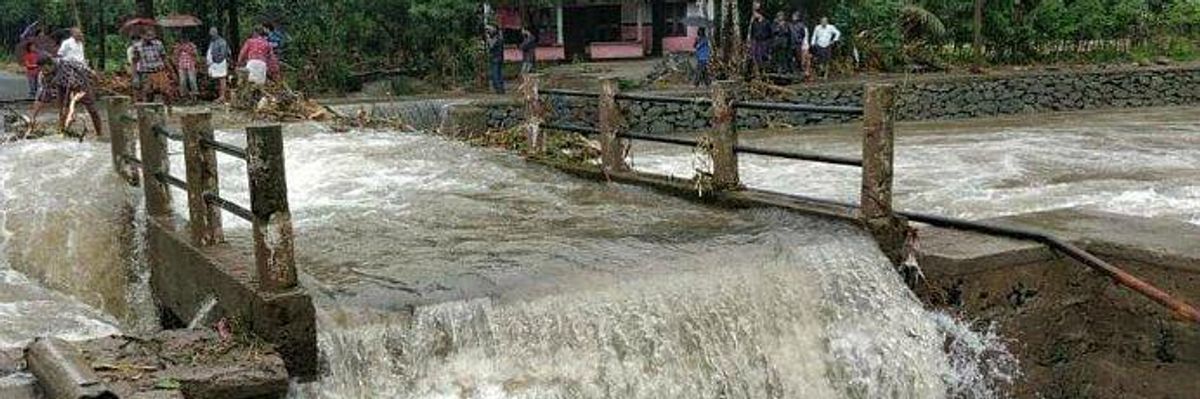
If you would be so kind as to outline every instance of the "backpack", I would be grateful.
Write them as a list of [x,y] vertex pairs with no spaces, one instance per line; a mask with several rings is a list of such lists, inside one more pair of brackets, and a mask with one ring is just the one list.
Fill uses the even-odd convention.
[[223,39],[219,39],[220,41],[213,44],[217,47],[212,49],[212,61],[217,64],[220,64],[225,62],[229,56],[230,51],[227,43]]

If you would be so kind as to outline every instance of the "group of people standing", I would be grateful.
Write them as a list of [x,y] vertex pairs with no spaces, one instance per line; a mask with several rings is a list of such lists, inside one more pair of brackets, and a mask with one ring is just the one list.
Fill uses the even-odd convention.
[[[841,32],[824,17],[820,19],[820,24],[810,31],[801,12],[795,10],[789,20],[783,11],[778,12],[774,21],[768,21],[761,9],[760,4],[756,2],[747,37],[749,45],[749,59],[752,72],[756,74],[770,72],[791,75],[799,74],[803,80],[812,80],[814,61],[823,79],[827,79],[834,46],[840,41]],[[705,28],[700,27],[693,47],[698,66],[692,82],[697,86],[710,84],[709,66],[712,55],[712,45]]]
[[[499,94],[504,93],[503,67],[504,59],[504,40],[501,31],[493,25],[488,24],[485,29],[485,43],[489,56],[489,78],[493,90]],[[522,39],[518,47],[522,54],[521,73],[526,74],[535,71],[536,51],[538,44],[537,37],[527,28],[521,29]]]
[[[127,62],[135,91],[140,100],[151,100],[158,94],[169,104],[177,91],[178,95],[193,99],[200,93],[197,81],[198,67],[198,50],[195,44],[185,36],[181,36],[168,57],[165,47],[153,29],[145,29],[127,49]],[[282,42],[282,36],[274,33],[274,29],[265,24],[256,28],[250,37],[243,44],[236,64],[247,71],[247,80],[253,84],[264,84],[269,80],[280,79],[280,70],[277,52]],[[203,59],[206,66],[205,71],[210,78],[216,81],[218,93],[217,102],[228,102],[229,60],[232,54],[228,43],[215,27],[209,29],[209,43]],[[272,42],[271,37],[278,38]]]
[[820,23],[810,31],[804,21],[803,14],[798,11],[792,13],[789,21],[784,11],[778,12],[774,21],[769,21],[757,4],[750,22],[748,37],[750,45],[750,60],[754,71],[759,73],[771,71],[781,74],[797,74],[796,65],[800,65],[801,78],[812,79],[814,63],[823,79],[828,77],[829,64],[832,59],[833,47],[841,40],[841,32],[824,17],[820,18]]
[[[22,34],[24,53],[21,60],[28,81],[30,97],[34,99],[28,131],[33,131],[42,108],[52,104],[60,107],[58,128],[64,133],[74,115],[74,106],[79,103],[87,109],[97,136],[103,136],[99,113],[95,106],[95,85],[99,75],[89,67],[86,56],[83,33],[78,27],[69,29],[69,35],[59,41],[39,30]],[[156,29],[147,27],[134,36],[126,52],[129,72],[137,101],[152,101],[157,94],[169,105],[177,93],[194,99],[199,93],[197,78],[198,62],[198,47],[185,36],[181,36],[169,55],[163,42],[158,39]],[[253,84],[261,84],[280,78],[280,63],[277,54],[283,43],[283,35],[265,23],[256,29],[250,38],[245,41],[237,58],[237,65],[247,71],[246,80]],[[229,61],[232,55],[229,45],[216,28],[210,28],[209,43],[203,59],[208,76],[217,82],[218,93],[217,102],[228,102]]]

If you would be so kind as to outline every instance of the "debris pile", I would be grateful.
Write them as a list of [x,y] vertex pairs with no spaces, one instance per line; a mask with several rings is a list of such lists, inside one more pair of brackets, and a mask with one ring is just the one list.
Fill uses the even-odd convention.
[[689,53],[671,53],[659,60],[647,76],[646,81],[652,83],[686,84],[691,82],[697,67]]
[[291,121],[310,120],[323,121],[331,118],[334,114],[324,106],[307,98],[300,92],[293,90],[284,83],[271,82],[264,85],[252,85],[248,84],[240,85],[233,91],[233,106],[237,109],[250,112],[259,118],[281,121]]
[[125,74],[101,74],[98,78],[94,95],[97,98],[116,95],[133,96],[134,92],[131,78]]

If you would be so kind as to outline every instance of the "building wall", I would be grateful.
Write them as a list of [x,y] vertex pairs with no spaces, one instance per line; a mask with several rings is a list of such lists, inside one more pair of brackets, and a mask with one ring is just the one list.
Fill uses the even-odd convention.
[[[617,59],[640,58],[650,53],[653,46],[652,8],[645,4],[641,4],[639,13],[639,3],[621,2],[621,40],[628,42],[639,42],[640,36],[641,52],[626,44],[608,43],[589,46],[588,53],[592,59]],[[561,43],[551,44],[557,41],[557,31],[552,34],[544,32],[537,55],[539,61],[557,61],[566,59]],[[688,26],[686,36],[665,37],[663,41],[664,52],[692,52],[698,28]],[[713,3],[702,1],[688,1],[685,15],[689,17],[712,15]],[[505,51],[505,62],[521,62],[520,50],[510,48]],[[612,4],[616,2],[592,1],[585,3],[592,5]],[[641,21],[641,35],[639,36],[638,28],[639,16]],[[703,9],[708,7],[708,13]],[[572,27],[562,27],[567,30]],[[578,4],[583,2],[572,2]]]

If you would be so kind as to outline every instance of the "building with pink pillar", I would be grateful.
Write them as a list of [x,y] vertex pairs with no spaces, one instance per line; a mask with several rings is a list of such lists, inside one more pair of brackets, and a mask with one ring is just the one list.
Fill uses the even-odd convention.
[[538,61],[633,59],[642,58],[652,53],[655,35],[654,26],[655,18],[654,11],[661,10],[663,34],[661,41],[663,53],[692,52],[698,28],[684,24],[684,18],[710,18],[713,14],[713,0],[664,0],[660,3],[652,0],[560,0],[554,7],[528,8],[524,16],[516,6],[502,6],[497,8],[497,19],[505,34],[506,46],[504,57],[507,62],[519,62],[522,57],[517,45],[521,42],[520,28],[527,20],[540,41],[536,53]]

